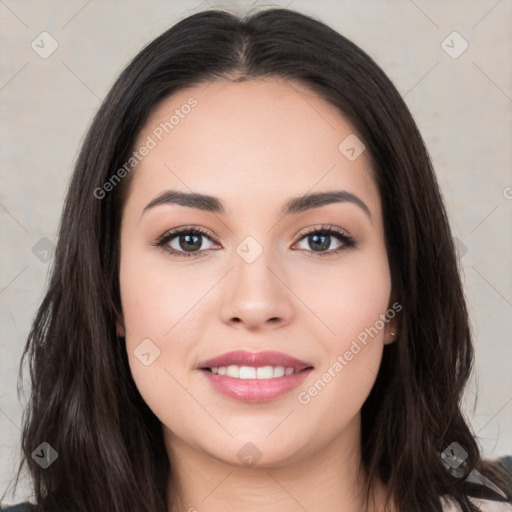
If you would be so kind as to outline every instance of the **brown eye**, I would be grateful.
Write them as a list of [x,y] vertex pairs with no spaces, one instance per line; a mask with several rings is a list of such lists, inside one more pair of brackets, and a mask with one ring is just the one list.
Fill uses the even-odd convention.
[[187,227],[189,228],[182,228],[166,232],[154,245],[162,248],[172,255],[175,255],[179,257],[193,257],[203,253],[210,248],[204,248],[203,240],[207,239],[214,243],[214,242],[209,234],[201,229]]
[[[346,249],[355,247],[356,243],[355,239],[337,228],[323,226],[302,234],[299,243],[305,241],[307,246],[301,248],[314,253],[320,256],[336,254]],[[332,249],[333,238],[339,240],[339,245]]]

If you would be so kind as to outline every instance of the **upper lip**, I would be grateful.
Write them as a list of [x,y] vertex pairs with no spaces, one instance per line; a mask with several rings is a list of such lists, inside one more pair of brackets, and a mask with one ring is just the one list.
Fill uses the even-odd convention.
[[254,367],[273,366],[279,366],[287,368],[293,368],[296,372],[312,366],[310,363],[303,361],[281,352],[273,351],[250,352],[245,350],[238,350],[222,354],[216,357],[198,363],[198,368],[202,369],[207,368],[221,367],[233,365]]

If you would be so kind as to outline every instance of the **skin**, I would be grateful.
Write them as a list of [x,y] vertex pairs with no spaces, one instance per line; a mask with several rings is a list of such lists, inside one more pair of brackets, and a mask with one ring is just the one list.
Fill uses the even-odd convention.
[[[120,282],[123,317],[117,322],[118,333],[125,336],[132,376],[144,400],[161,421],[170,463],[180,480],[184,498],[181,510],[216,511],[361,511],[359,492],[365,475],[356,472],[360,459],[360,410],[375,381],[385,344],[393,342],[396,316],[307,404],[298,403],[298,393],[310,388],[363,331],[377,321],[393,304],[390,272],[385,245],[380,198],[366,152],[350,162],[337,147],[354,130],[338,110],[299,84],[268,78],[237,83],[221,80],[177,92],[157,106],[139,134],[136,147],[144,143],[156,127],[192,96],[199,102],[136,167],[124,208],[121,232]],[[217,394],[197,367],[198,362],[235,349],[280,351],[310,363],[315,368],[301,386],[267,403],[245,403]],[[213,238],[202,237],[202,255],[188,258],[174,256],[152,244],[168,229],[191,225],[208,230]],[[347,190],[367,204],[373,219],[353,203],[335,203],[281,218],[279,209],[290,197],[334,190]],[[209,194],[221,198],[229,208],[225,216],[175,204],[160,205],[143,212],[144,207],[164,190],[171,189]],[[341,228],[359,241],[356,247],[323,257],[300,234],[321,224]],[[248,264],[235,250],[248,235],[257,240],[264,252],[253,262]],[[160,356],[146,367],[133,352],[148,337],[160,350]],[[250,441],[262,455],[251,468],[238,458],[237,452]],[[167,245],[185,251],[177,236]],[[374,488],[377,501],[382,497],[382,485]],[[330,250],[343,243],[333,236]],[[169,492],[176,488],[170,481]]]

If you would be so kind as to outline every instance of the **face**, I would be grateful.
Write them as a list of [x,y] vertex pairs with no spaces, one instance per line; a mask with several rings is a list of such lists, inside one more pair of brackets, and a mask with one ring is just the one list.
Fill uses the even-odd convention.
[[[307,458],[358,431],[360,409],[375,382],[385,342],[390,344],[398,307],[393,307],[390,272],[385,246],[379,193],[372,176],[369,160],[350,125],[337,109],[300,85],[272,79],[234,83],[223,80],[179,91],[158,105],[139,134],[135,147],[141,158],[135,169],[122,216],[120,282],[123,317],[116,327],[125,338],[131,372],[142,397],[161,422],[169,449],[180,446],[230,464],[242,465],[247,454],[259,464],[275,465]],[[277,359],[214,363],[234,367],[215,374],[204,368],[204,361],[239,349],[253,353],[278,352]],[[170,191],[211,196],[197,204],[165,193]],[[289,201],[317,193],[336,193],[319,202]]]

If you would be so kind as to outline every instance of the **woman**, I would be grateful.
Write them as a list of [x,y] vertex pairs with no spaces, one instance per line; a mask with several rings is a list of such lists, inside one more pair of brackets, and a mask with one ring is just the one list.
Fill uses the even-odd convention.
[[242,19],[222,11],[206,11],[184,19],[144,48],[120,75],[96,115],[80,153],[66,199],[50,286],[31,329],[23,357],[30,356],[33,390],[23,429],[22,449],[33,480],[37,510],[188,511],[262,510],[437,511],[511,510],[512,483],[500,462],[483,460],[459,404],[473,361],[472,339],[453,243],[441,195],[422,138],[400,95],[379,67],[358,47],[321,22],[288,9],[270,9]]

